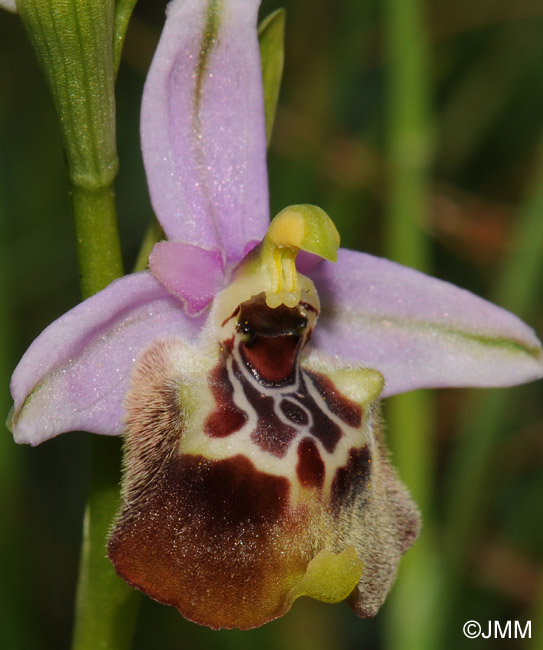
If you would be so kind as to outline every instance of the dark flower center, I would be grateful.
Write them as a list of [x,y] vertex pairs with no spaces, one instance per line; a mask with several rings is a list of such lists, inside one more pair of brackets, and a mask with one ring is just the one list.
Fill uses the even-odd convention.
[[267,307],[264,298],[259,297],[241,305],[237,328],[239,335],[239,347],[241,358],[259,382],[267,386],[279,386],[294,383],[298,356],[307,338],[308,320],[303,307],[299,305],[293,308],[282,305],[276,308]]

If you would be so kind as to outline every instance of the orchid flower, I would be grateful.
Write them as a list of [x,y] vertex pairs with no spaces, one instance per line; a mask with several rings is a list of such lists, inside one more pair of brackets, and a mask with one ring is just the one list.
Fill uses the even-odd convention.
[[122,502],[107,548],[116,570],[127,582],[161,602],[175,606],[188,619],[216,628],[252,628],[284,614],[301,594],[331,603],[345,600],[359,616],[375,615],[392,585],[400,557],[415,540],[419,527],[418,511],[390,465],[381,432],[379,399],[425,386],[509,386],[543,376],[542,348],[533,331],[515,316],[459,288],[380,258],[339,248],[339,236],[329,216],[313,205],[285,207],[269,224],[264,106],[256,25],[259,0],[173,0],[145,87],[141,121],[142,147],[152,203],[168,240],[157,244],[149,259],[150,270],[122,277],[57,320],[35,340],[15,370],[11,386],[14,403],[10,424],[17,442],[35,445],[66,431],[79,430],[126,437]]

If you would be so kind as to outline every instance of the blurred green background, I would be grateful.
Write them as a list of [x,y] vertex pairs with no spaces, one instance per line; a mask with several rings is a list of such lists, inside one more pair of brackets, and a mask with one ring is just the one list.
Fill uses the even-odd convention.
[[[513,310],[543,333],[542,291],[543,223],[543,0],[436,0],[424,3],[412,0],[289,0],[281,3],[264,0],[261,16],[282,5],[287,11],[285,74],[269,157],[272,215],[290,203],[320,204],[338,224],[344,246],[390,257],[465,287]],[[243,648],[314,650],[441,650],[469,648],[543,648],[543,437],[541,383],[504,390],[442,390],[401,396],[384,405],[394,461],[423,511],[424,527],[420,540],[404,559],[398,582],[382,612],[374,619],[358,620],[344,604],[330,606],[301,598],[286,617],[252,632],[213,632],[184,621],[176,611],[143,599],[134,649]],[[52,103],[18,18],[3,11],[0,15],[0,329],[0,413],[9,410],[8,378],[24,350],[44,327],[79,300],[77,264],[64,158]],[[6,650],[57,650],[69,647],[82,518],[88,477],[89,434],[67,434],[34,449],[16,446],[5,429],[0,438],[0,641]],[[138,142],[139,105],[144,78],[162,26],[165,1],[139,0],[129,29],[117,85],[120,173],[116,184],[125,266],[130,269],[151,214]],[[532,621],[532,640],[467,640],[461,626],[467,620]]]

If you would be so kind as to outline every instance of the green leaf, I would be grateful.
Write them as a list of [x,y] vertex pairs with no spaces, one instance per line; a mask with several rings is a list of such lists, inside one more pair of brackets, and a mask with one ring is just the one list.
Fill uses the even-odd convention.
[[[115,0],[87,0],[80,2],[73,0],[18,0],[18,9],[25,28],[43,70],[55,104],[67,159],[69,176],[72,186],[72,199],[75,219],[83,297],[89,296],[103,288],[123,272],[115,209],[113,182],[118,170],[116,143],[113,37]],[[118,3],[127,6],[127,0],[122,0]]]
[[128,24],[137,0],[116,0],[115,3],[114,26],[113,44],[114,56],[114,66],[116,72],[119,66],[125,37]]
[[284,43],[285,9],[278,9],[262,21],[258,28],[263,82],[267,140],[269,145],[273,128],[283,70],[284,58]]
[[[85,297],[97,292],[123,273],[116,218],[113,183],[118,169],[115,135],[114,58],[114,36],[117,62],[133,1],[120,0],[97,0],[18,0],[17,6],[25,28],[42,67],[55,104],[67,159],[78,244],[82,292]],[[93,460],[89,500],[86,514],[77,594],[73,650],[103,648],[109,650],[129,650],[132,642],[139,595],[118,577],[106,557],[104,544],[119,502],[120,453],[117,440],[93,440]]]
[[74,186],[95,191],[112,184],[118,169],[115,135],[114,69],[113,58],[114,0],[86,0],[82,2],[60,2],[56,0],[18,0],[17,6],[23,23],[46,77],[58,115],[68,162],[70,178]]

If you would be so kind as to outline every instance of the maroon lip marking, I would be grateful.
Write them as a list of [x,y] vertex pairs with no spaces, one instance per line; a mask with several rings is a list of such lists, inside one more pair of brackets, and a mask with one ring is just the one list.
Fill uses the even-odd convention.
[[257,423],[256,428],[251,435],[251,439],[263,449],[279,457],[283,457],[287,452],[289,445],[296,435],[296,429],[282,422],[275,413],[273,397],[260,393],[242,374],[237,364],[233,362],[233,368],[234,374],[241,384],[247,399],[257,415]]
[[321,442],[328,453],[333,452],[339,440],[343,434],[339,426],[329,418],[327,414],[323,412],[319,406],[308,392],[304,376],[305,373],[301,373],[299,389],[296,393],[291,395],[295,399],[301,404],[310,412],[312,420],[312,425],[309,431]]
[[[297,435],[311,435],[318,439],[328,453],[333,453],[342,434],[341,428],[328,414],[336,415],[352,426],[361,424],[361,409],[338,393],[331,381],[317,373],[307,373],[298,369],[298,356],[308,333],[307,311],[317,312],[316,307],[304,303],[303,309],[280,306],[274,309],[268,307],[262,295],[240,306],[237,325],[239,352],[243,363],[252,377],[243,372],[236,361],[232,358],[232,370],[257,418],[251,438],[260,448],[282,458]],[[233,389],[225,366],[220,366],[211,376],[211,388],[218,407],[206,420],[203,431],[213,437],[225,437],[239,430],[247,421],[247,414],[233,403]],[[309,459],[299,466],[307,482],[311,473],[307,467],[312,466],[312,475],[318,475],[317,466],[321,460],[316,446],[303,454]],[[316,400],[308,391],[308,381],[313,383],[325,403]],[[232,350],[228,340],[221,344],[226,355]],[[278,388],[272,396],[266,388]],[[309,448],[306,441],[302,449]],[[281,414],[292,424],[286,423]],[[320,479],[312,479],[317,485]]]
[[280,405],[281,410],[285,416],[295,424],[302,426],[307,425],[309,422],[307,414],[304,410],[293,401],[285,398],[281,400]]
[[247,416],[245,412],[237,407],[233,400],[233,389],[226,368],[221,360],[218,366],[211,372],[209,384],[216,403],[217,407],[206,419],[204,425],[204,432],[211,437],[225,437],[230,435],[241,429],[247,421]]
[[237,328],[247,338],[240,345],[240,353],[244,362],[255,376],[257,380],[267,386],[280,386],[292,383],[295,379],[297,358],[304,341],[307,324],[307,318],[296,308],[289,308],[282,305],[274,309],[268,308],[263,299],[250,302],[242,305]]
[[296,470],[299,481],[303,488],[321,488],[323,484],[325,475],[325,466],[315,442],[310,438],[304,438],[299,444],[297,449],[298,459]]
[[[320,441],[328,453],[332,453],[343,434],[339,426],[326,415],[308,392],[303,373],[300,373],[298,388],[296,392],[284,393],[279,404],[281,411],[294,423],[292,427],[286,424],[280,419],[275,411],[273,397],[262,393],[243,374],[238,366],[234,361],[233,366],[234,374],[241,384],[248,400],[257,415],[257,426],[251,437],[261,448],[280,457],[285,455],[291,442],[302,427]],[[311,415],[311,423],[308,419],[307,412]],[[305,410],[298,405],[304,405]]]
[[234,345],[235,337],[233,334],[231,337],[222,341],[221,346],[223,349],[230,353],[233,351]]
[[352,447],[349,451],[349,458],[347,463],[343,466],[338,468],[332,482],[331,491],[331,503],[334,510],[338,511],[347,507],[353,502],[357,495],[365,489],[371,473],[371,453],[367,444],[359,448]]
[[345,397],[336,389],[332,381],[327,377],[319,373],[307,371],[307,373],[311,378],[315,387],[319,393],[326,401],[331,412],[348,425],[354,428],[360,428],[362,421],[362,416],[363,412],[361,406]]

